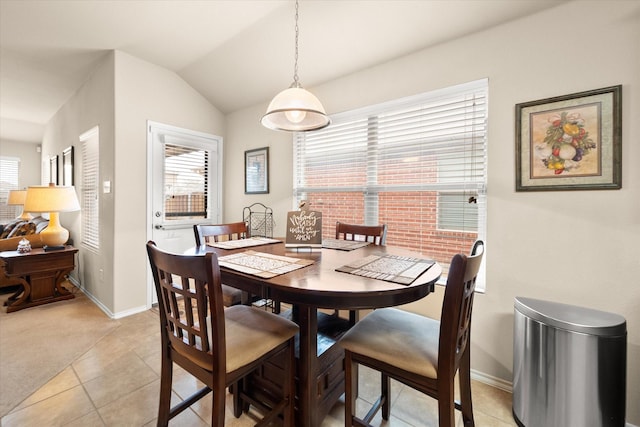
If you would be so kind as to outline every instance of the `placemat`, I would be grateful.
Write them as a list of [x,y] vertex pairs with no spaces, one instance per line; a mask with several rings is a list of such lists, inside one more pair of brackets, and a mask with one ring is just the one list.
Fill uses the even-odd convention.
[[341,239],[329,238],[322,240],[322,247],[324,248],[340,250],[349,251],[357,249],[366,246],[370,244],[370,242],[345,240]]
[[314,263],[314,261],[264,253],[249,250],[247,251],[218,257],[219,265],[231,269],[244,273],[267,279],[305,267]]
[[409,285],[419,276],[435,264],[435,260],[384,254],[382,255],[371,255],[359,260],[343,266],[336,269],[336,271],[397,283],[405,285]]
[[281,240],[263,237],[253,237],[251,238],[241,239],[224,241],[222,242],[208,242],[207,245],[218,248],[225,249],[236,249],[257,246],[268,244],[277,243]]

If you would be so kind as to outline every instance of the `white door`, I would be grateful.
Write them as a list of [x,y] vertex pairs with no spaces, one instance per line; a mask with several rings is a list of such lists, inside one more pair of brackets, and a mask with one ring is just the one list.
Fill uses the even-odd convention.
[[[147,141],[150,163],[148,170],[152,172],[148,184],[148,193],[149,220],[148,235],[161,249],[177,253],[181,253],[196,244],[192,225],[200,223],[219,223],[221,216],[222,138],[216,136],[174,127],[153,122],[148,122],[148,134]],[[150,270],[148,270],[148,306],[158,302]]]

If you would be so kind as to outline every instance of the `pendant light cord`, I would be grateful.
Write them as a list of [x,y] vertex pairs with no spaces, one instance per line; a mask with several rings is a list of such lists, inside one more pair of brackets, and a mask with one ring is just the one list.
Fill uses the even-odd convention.
[[328,126],[331,122],[319,100],[311,93],[303,88],[299,82],[298,71],[299,47],[299,1],[295,0],[295,41],[293,81],[289,87],[276,95],[269,104],[266,114],[262,117],[261,122],[268,129],[296,132],[302,132],[320,129]]
[[298,0],[296,0],[295,5],[295,42],[294,65],[294,81],[291,87],[300,87],[298,73],[298,39],[299,35],[298,16],[299,16],[298,11],[299,7]]

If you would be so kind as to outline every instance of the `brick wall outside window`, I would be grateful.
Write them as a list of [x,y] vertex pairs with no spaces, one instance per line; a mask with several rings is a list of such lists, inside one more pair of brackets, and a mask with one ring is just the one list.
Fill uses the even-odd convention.
[[[380,195],[379,223],[388,225],[387,245],[406,248],[437,260],[442,266],[447,266],[454,255],[460,252],[460,247],[466,247],[470,249],[477,237],[477,232],[464,232],[449,230],[440,230],[437,226],[437,192],[431,192],[399,193],[384,193]],[[364,197],[362,193],[311,193],[307,198],[311,209],[321,211],[323,220],[323,238],[331,238],[335,237],[335,225],[337,221],[349,223],[364,224]],[[418,210],[414,207],[423,205],[422,209]]]

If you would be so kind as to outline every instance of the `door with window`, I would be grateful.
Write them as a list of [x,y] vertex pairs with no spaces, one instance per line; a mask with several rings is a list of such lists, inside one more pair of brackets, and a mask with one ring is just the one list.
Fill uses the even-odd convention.
[[[148,194],[150,195],[149,208],[150,237],[161,249],[177,253],[181,253],[195,244],[193,225],[200,223],[220,223],[220,206],[222,169],[221,164],[222,158],[221,151],[222,139],[216,136],[152,122],[148,123],[148,144],[151,162]],[[152,305],[157,302],[152,278],[149,273],[149,300]]]

